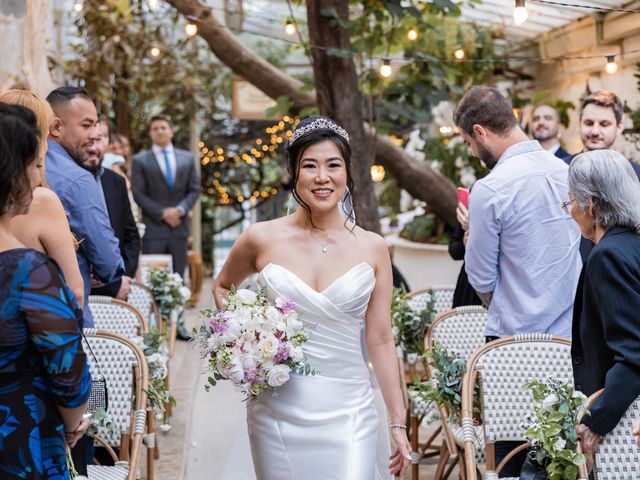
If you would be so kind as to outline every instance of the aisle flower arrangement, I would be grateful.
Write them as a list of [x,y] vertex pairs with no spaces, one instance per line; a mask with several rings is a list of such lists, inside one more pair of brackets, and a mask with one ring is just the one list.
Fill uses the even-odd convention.
[[274,390],[284,385],[289,379],[292,373],[307,375],[315,373],[307,362],[302,347],[308,340],[308,335],[292,301],[288,299],[276,298],[272,304],[267,298],[263,289],[257,292],[247,289],[232,289],[226,301],[226,309],[219,311],[202,311],[207,321],[196,334],[196,341],[204,357],[208,357],[208,369],[209,374],[207,389],[216,385],[218,380],[230,380],[244,395],[245,399],[253,399],[266,390]]
[[419,312],[413,310],[409,304],[409,296],[404,287],[394,289],[392,299],[391,312],[392,328],[395,339],[396,346],[400,347],[405,354],[415,354],[422,355],[424,348],[423,344],[425,332],[435,317],[435,299],[432,294],[427,304],[427,308]]
[[[434,344],[432,348],[424,353],[424,358],[433,371],[433,376],[429,379],[416,381],[412,388],[412,393],[416,394],[426,404],[433,402],[448,411],[449,419],[455,423],[460,419],[461,411],[461,402],[462,380],[466,370],[466,360],[455,353],[447,351],[445,347],[439,344]],[[479,387],[476,383],[474,390],[474,404],[478,404],[479,398]]]
[[162,431],[169,431],[171,427],[168,422],[168,416],[166,413],[166,405],[176,406],[176,401],[165,381],[168,374],[168,362],[169,358],[167,345],[168,343],[166,333],[152,327],[149,332],[144,333],[142,337],[135,338],[138,344],[146,357],[149,375],[149,385],[146,391],[148,400],[148,406],[155,414],[158,419],[164,422],[159,426]]
[[166,318],[170,317],[172,311],[184,307],[186,303],[191,297],[191,291],[185,286],[182,277],[176,273],[171,273],[168,269],[155,267],[151,267],[148,272],[148,282],[153,293],[155,300],[159,306],[162,316]]
[[579,466],[585,464],[586,460],[585,456],[577,451],[578,440],[576,430],[577,421],[583,413],[588,414],[585,409],[587,400],[586,396],[569,385],[554,379],[543,381],[533,379],[523,386],[531,391],[536,405],[533,412],[525,418],[523,426],[526,430],[525,437],[530,443],[533,451],[530,455],[529,461],[535,460],[538,466],[545,469],[550,480],[577,480],[579,473]]

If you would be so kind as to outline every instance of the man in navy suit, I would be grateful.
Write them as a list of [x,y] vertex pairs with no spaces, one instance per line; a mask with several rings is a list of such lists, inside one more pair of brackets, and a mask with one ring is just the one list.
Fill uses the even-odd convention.
[[200,180],[196,170],[194,157],[190,152],[175,148],[172,144],[173,132],[169,117],[157,115],[151,119],[148,132],[152,142],[151,149],[140,152],[133,158],[132,171],[132,187],[134,199],[142,211],[142,220],[146,227],[142,247],[142,253],[172,254],[174,271],[184,277],[187,262],[188,239],[190,232],[190,224],[188,213],[198,199],[201,189]]
[[533,110],[532,119],[532,134],[534,139],[538,140],[542,147],[546,150],[552,153],[557,157],[561,159],[569,155],[562,147],[559,141],[559,135],[560,119],[559,114],[555,108],[545,104],[540,104]]

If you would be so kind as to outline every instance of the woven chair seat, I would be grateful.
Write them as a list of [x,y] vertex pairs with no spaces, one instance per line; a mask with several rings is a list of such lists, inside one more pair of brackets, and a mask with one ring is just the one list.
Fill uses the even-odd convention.
[[94,319],[95,328],[108,331],[128,338],[132,338],[148,330],[148,326],[146,320],[138,310],[133,306],[129,304],[110,297],[102,296],[90,296],[88,305]]
[[436,316],[451,309],[453,302],[453,296],[455,287],[451,286],[435,286],[428,289],[412,292],[408,300],[408,303],[412,310],[419,312],[426,309],[431,299],[432,294],[435,298],[435,302],[434,306]]
[[160,328],[157,318],[158,314],[152,291],[144,285],[133,282],[131,285],[131,289],[127,298],[127,302],[137,308],[147,321],[150,327]]
[[88,476],[89,480],[126,480],[128,475],[129,471],[128,467],[118,466],[104,466],[88,465],[87,468]]

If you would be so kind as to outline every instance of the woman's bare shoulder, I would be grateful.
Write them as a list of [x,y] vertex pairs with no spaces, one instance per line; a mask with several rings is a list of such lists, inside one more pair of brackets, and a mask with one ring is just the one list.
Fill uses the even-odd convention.
[[33,198],[30,210],[38,214],[50,216],[51,215],[59,215],[61,214],[67,216],[60,200],[56,193],[50,189],[45,187],[36,187],[33,192]]
[[358,242],[358,246],[360,250],[369,264],[377,267],[382,265],[381,261],[387,262],[389,257],[389,251],[385,239],[377,233],[365,230],[360,227],[357,227],[353,230]]
[[288,223],[285,216],[281,218],[255,223],[245,230],[243,234],[247,234],[251,241],[257,244],[264,242],[272,241],[276,237],[280,236],[287,227]]

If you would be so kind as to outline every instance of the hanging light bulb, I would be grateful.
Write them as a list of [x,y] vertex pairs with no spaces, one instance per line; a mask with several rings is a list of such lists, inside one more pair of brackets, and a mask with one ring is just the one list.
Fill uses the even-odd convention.
[[80,13],[83,9],[83,1],[81,0],[77,0],[74,4],[73,8],[75,12]]
[[391,76],[392,75],[392,71],[391,62],[389,58],[384,58],[380,67],[380,75],[383,77],[387,78]]
[[454,52],[454,56],[457,60],[461,60],[465,58],[465,52],[462,48],[458,47],[459,48],[456,48]]
[[385,170],[383,166],[379,165],[372,165],[370,169],[370,174],[371,178],[374,183],[378,183],[382,181],[385,177]]
[[616,73],[618,69],[618,65],[615,61],[615,55],[607,55],[606,58],[606,62],[605,71],[609,74],[614,74]]
[[197,34],[198,30],[198,26],[194,23],[188,22],[185,26],[185,33],[189,36],[193,36]]
[[295,25],[291,19],[288,19],[285,26],[285,30],[286,34],[290,35],[294,35],[296,33],[296,29]]
[[413,41],[417,40],[418,36],[418,34],[416,30],[412,28],[407,32],[407,36],[409,40]]
[[161,52],[160,48],[156,46],[155,46],[151,48],[149,52],[152,58],[156,58],[160,56]]
[[515,0],[515,8],[513,14],[514,21],[516,25],[521,25],[527,20],[528,16],[528,12],[525,6],[525,0]]

